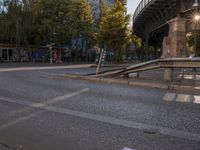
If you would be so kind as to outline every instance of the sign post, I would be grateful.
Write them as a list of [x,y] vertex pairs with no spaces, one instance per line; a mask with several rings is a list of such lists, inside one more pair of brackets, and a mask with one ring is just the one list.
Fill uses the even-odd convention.
[[52,64],[52,45],[50,45],[50,64]]
[[50,53],[50,64],[54,63],[53,62],[53,57],[52,59],[53,55],[52,52],[52,48],[54,44],[55,43],[50,43],[52,44],[46,45],[49,47]]
[[100,55],[98,61],[96,72],[96,76],[98,74],[100,67],[104,66],[103,65],[104,60],[105,62],[106,52],[103,48],[100,53]]

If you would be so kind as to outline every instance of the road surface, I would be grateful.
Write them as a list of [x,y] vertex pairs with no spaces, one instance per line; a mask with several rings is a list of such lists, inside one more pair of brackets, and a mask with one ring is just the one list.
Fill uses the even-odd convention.
[[200,150],[200,93],[174,91],[136,87],[124,85],[100,83],[80,80],[74,80],[63,77],[63,74],[68,73],[86,72],[87,69],[61,69],[17,70],[0,72],[0,149],[11,150],[92,150],[121,150],[126,147],[131,149],[142,150]]

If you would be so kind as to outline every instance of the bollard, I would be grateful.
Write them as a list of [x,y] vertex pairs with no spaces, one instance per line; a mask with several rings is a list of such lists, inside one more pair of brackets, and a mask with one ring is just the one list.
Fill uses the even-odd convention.
[[164,71],[164,81],[173,81],[173,68],[166,68]]

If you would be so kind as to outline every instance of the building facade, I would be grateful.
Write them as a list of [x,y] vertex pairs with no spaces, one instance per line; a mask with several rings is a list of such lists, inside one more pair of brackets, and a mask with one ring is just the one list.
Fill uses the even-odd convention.
[[103,3],[109,6],[112,6],[114,4],[114,0],[88,0],[88,2],[91,6],[92,11],[93,19],[96,20],[100,17],[100,5]]

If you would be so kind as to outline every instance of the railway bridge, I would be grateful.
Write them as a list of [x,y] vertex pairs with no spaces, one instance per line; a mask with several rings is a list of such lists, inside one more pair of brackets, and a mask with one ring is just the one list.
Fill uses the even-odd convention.
[[[160,47],[162,51],[161,57],[164,58],[185,57],[188,53],[186,38],[186,34],[190,32],[196,32],[195,36],[197,36],[198,31],[200,28],[200,15],[198,15],[199,11],[199,4],[198,0],[142,0],[138,6],[134,14],[133,21],[133,29],[136,34],[141,37],[143,42],[143,46],[146,52],[147,57],[149,53],[149,46]],[[198,38],[194,38],[194,42],[193,51],[195,51],[195,54],[199,56],[200,53],[198,45]]]

